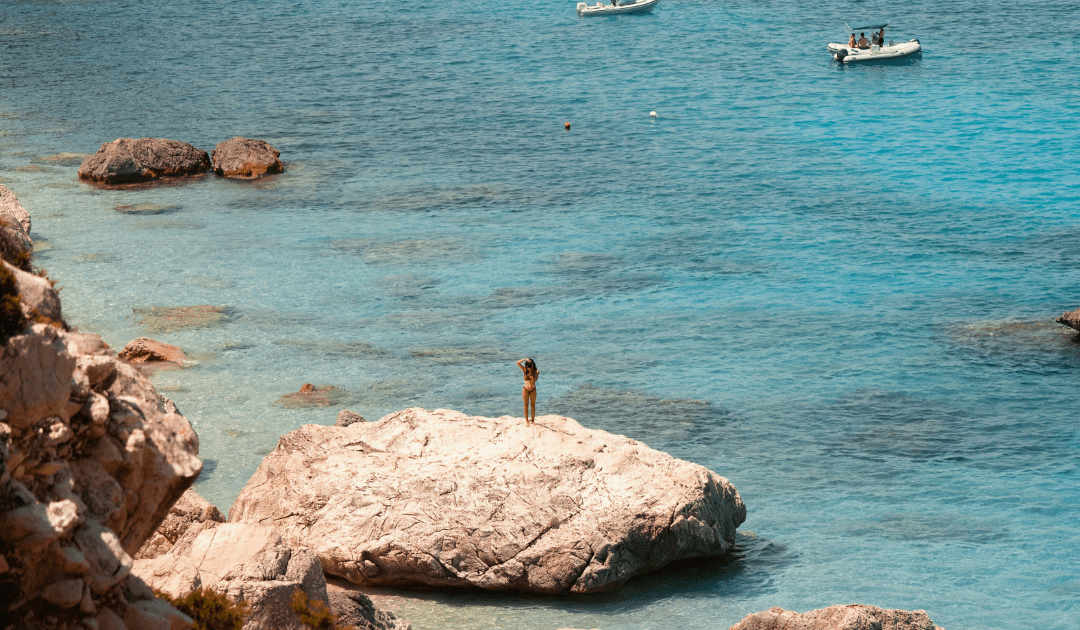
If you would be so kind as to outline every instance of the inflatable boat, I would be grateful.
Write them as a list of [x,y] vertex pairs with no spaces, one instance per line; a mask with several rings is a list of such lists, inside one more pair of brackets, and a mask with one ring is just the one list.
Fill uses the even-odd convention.
[[650,12],[660,0],[625,0],[621,2],[605,5],[599,2],[591,6],[584,2],[577,3],[577,13],[581,16],[600,16],[626,14],[641,13]]
[[[921,52],[921,44],[918,39],[912,39],[906,42],[896,42],[890,41],[886,44],[881,45],[875,44],[868,47],[862,48],[845,44],[831,43],[827,45],[827,49],[835,60],[842,63],[849,63],[875,61],[900,58]],[[862,32],[871,32],[885,29],[890,23],[882,23],[853,27],[846,25],[851,33]]]

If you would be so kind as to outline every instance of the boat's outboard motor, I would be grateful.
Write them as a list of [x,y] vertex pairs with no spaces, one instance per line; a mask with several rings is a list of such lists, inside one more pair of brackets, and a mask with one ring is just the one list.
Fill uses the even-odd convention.
[[581,13],[588,6],[586,2],[581,2],[577,3],[577,13]]
[[836,60],[842,63],[849,52],[845,49],[841,49],[836,52],[835,57]]

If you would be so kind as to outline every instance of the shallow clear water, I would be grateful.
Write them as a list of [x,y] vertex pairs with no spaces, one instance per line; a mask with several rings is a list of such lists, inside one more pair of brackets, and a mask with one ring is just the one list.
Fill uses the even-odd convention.
[[[378,598],[422,628],[725,628],[750,612],[776,605],[799,611],[847,601],[926,610],[945,628],[1068,628],[1080,603],[1079,435],[1080,342],[1051,318],[1079,305],[1080,6],[1072,2],[844,2],[835,5],[664,0],[652,15],[579,20],[572,2],[511,3],[285,2],[173,3],[145,1],[0,3],[0,177],[32,213],[38,261],[61,286],[68,320],[117,347],[142,334],[180,345],[197,363],[153,378],[198,428],[206,467],[196,489],[225,510],[281,434],[306,423],[330,424],[344,405],[371,419],[414,404],[496,416],[520,411],[518,357],[535,356],[541,369],[539,413],[561,413],[709,467],[735,482],[749,509],[737,552],[726,560],[664,571],[602,596],[552,599],[468,594],[382,593]],[[257,184],[205,179],[179,186],[103,191],[76,182],[76,166],[42,159],[59,152],[89,153],[114,137],[170,137],[206,148],[235,135],[264,138],[282,150],[288,173]],[[839,67],[823,47],[845,37],[844,20],[891,18],[893,39],[921,38],[924,56],[886,66]],[[180,330],[156,327],[149,309],[197,304],[228,306],[215,327]],[[306,382],[344,388],[341,405],[293,410],[277,401]]]

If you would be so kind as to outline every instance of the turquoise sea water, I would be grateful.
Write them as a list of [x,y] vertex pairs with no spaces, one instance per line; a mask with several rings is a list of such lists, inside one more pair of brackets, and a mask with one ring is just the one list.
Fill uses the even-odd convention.
[[[118,346],[144,334],[184,347],[195,364],[153,378],[197,427],[207,467],[196,489],[225,510],[280,435],[305,423],[330,424],[344,405],[371,419],[411,405],[489,415],[520,414],[518,357],[535,356],[541,370],[539,412],[564,414],[707,466],[734,481],[749,509],[735,555],[722,561],[671,569],[602,596],[562,599],[384,591],[378,601],[404,614],[418,628],[726,628],[750,612],[777,605],[801,611],[841,602],[924,609],[945,629],[1072,628],[1080,599],[1080,441],[1077,434],[1080,341],[1051,318],[1080,305],[1080,139],[1080,5],[1074,2],[774,2],[663,0],[652,15],[581,20],[570,0],[525,3],[165,2],[7,2],[0,4],[0,178],[33,214],[38,261],[61,286],[68,320]],[[208,179],[178,186],[102,191],[77,182],[76,164],[42,159],[60,152],[88,153],[115,137],[169,137],[207,149],[235,134],[266,139],[282,151],[287,174],[255,184]],[[890,39],[920,38],[923,57],[888,65],[840,67],[826,55],[825,43],[845,40],[844,21],[891,18]],[[228,306],[222,326],[192,330],[153,330],[143,318],[147,308],[197,304]],[[341,405],[315,410],[283,408],[275,401],[307,382],[343,388]]]

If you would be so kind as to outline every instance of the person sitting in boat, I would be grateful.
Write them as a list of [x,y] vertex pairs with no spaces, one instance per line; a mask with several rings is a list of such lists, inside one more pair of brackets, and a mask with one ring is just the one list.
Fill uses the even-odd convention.
[[865,33],[860,33],[860,37],[857,43],[858,49],[870,49],[871,45],[870,41],[865,37]]
[[853,48],[857,46],[856,37],[854,32],[852,32],[848,42],[847,45],[848,47]]

